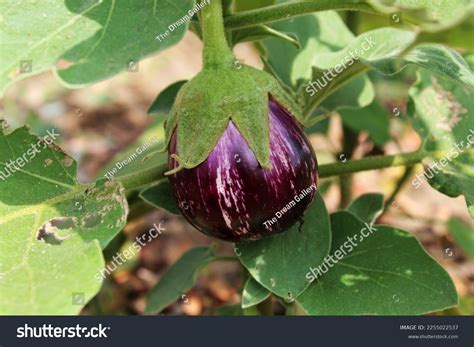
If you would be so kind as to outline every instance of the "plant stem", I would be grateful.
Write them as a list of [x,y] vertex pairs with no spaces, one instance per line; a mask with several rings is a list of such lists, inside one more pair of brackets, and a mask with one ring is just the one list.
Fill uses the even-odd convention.
[[[348,174],[339,176],[340,184],[340,202],[339,204],[341,209],[346,208],[352,199],[352,175]],[[352,158],[353,153],[357,145],[358,134],[343,124],[343,132],[344,136],[343,141],[343,150],[342,154],[348,159]]]
[[209,5],[206,5],[201,12],[201,24],[204,47],[203,56],[204,67],[209,67],[234,64],[234,58],[231,50],[228,45],[225,34],[223,18],[222,0],[211,0]]
[[[344,163],[340,162],[322,165],[319,166],[319,177],[323,178],[371,170],[399,166],[412,166],[417,163],[421,162],[422,159],[429,156],[442,156],[446,154],[444,151],[434,152],[417,151],[393,155],[385,155],[368,157],[357,160],[349,160]],[[161,179],[165,178],[164,174],[168,169],[167,164],[163,163],[149,168],[117,178],[117,181],[121,182],[127,191],[129,191],[140,188],[153,183]]]
[[376,13],[376,12],[369,4],[352,0],[315,0],[311,1],[304,1],[293,3],[284,3],[247,11],[243,11],[226,17],[224,21],[226,28],[229,29],[243,28],[253,26],[258,24],[274,22],[280,20],[287,19],[287,18],[319,11],[336,10],[358,10]]
[[422,159],[435,153],[431,153],[422,151],[414,151],[416,152],[411,152],[394,155],[385,155],[368,157],[357,160],[350,160],[344,163],[334,163],[319,166],[319,177],[322,178],[341,175],[363,171],[400,166],[412,166],[422,161]]
[[388,210],[395,199],[396,196],[399,192],[403,186],[404,184],[411,175],[413,171],[414,167],[415,166],[409,166],[405,168],[405,171],[401,178],[398,181],[395,188],[389,198],[386,200],[385,205],[385,210]]
[[121,182],[127,192],[150,184],[159,180],[165,178],[164,173],[168,171],[168,167],[166,163],[163,163],[152,167],[116,178]]

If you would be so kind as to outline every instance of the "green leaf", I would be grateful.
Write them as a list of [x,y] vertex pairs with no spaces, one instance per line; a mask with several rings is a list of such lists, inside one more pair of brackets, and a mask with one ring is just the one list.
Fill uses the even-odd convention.
[[[330,11],[317,13],[293,18],[279,22],[273,25],[276,30],[295,33],[299,40],[302,49],[289,47],[280,41],[273,39],[263,40],[262,45],[267,52],[269,68],[286,85],[298,92],[301,103],[307,105],[311,103],[311,97],[302,87],[308,81],[317,78],[313,70],[320,54],[341,50],[355,38],[336,12]],[[354,108],[367,106],[374,99],[374,89],[367,76],[360,76],[351,81],[328,99],[322,106],[326,112],[344,108]]]
[[166,88],[159,94],[150,107],[147,114],[162,113],[167,114],[171,111],[174,101],[179,90],[187,81],[183,80],[172,84]]
[[[345,125],[357,132],[363,131],[367,131],[370,139],[377,145],[382,146],[391,139],[389,131],[389,116],[387,112],[378,102],[374,101],[369,106],[353,110],[341,110],[339,113]],[[338,94],[337,92],[331,96]]]
[[160,163],[165,163],[167,159],[167,154],[162,151],[164,139],[164,131],[163,124],[164,122],[162,117],[156,117],[152,124],[149,125],[143,134],[133,143],[124,149],[117,153],[117,155],[110,160],[106,167],[102,171],[100,176],[109,174],[109,176],[115,178],[153,167]]
[[379,193],[368,193],[358,197],[358,198],[352,201],[346,210],[353,214],[362,221],[369,223],[373,223],[379,215],[383,212],[384,206],[384,195]]
[[448,227],[457,245],[463,249],[473,260],[474,258],[474,225],[468,226],[466,225],[460,220],[456,218],[451,218],[448,223]]
[[[430,44],[421,44],[403,54],[415,41],[415,33],[409,31],[386,27],[367,32],[359,36],[343,49],[336,52],[320,54],[315,64],[316,68],[323,70],[335,69],[336,73],[342,66],[342,71],[334,80],[340,79],[351,72],[360,70],[362,66],[375,69],[384,74],[391,75],[400,71],[410,64],[414,64],[437,74],[444,78],[459,82],[470,88],[474,89],[474,75],[462,57],[456,52],[442,45]],[[356,62],[350,64],[345,60],[355,56]],[[340,68],[336,69],[338,63]]]
[[174,264],[167,271],[161,278],[159,282],[153,287],[147,297],[147,303],[145,313],[151,314],[160,312],[169,305],[175,301],[188,291],[193,285],[199,269],[214,259],[214,254],[212,249],[208,247],[197,247],[188,251]]
[[378,10],[385,13],[396,13],[402,20],[406,19],[411,22],[419,25],[424,31],[435,32],[458,25],[464,21],[472,18],[474,14],[474,1],[470,0],[419,0],[415,1],[411,0],[369,0],[369,3]]
[[[298,49],[289,46],[285,43],[274,39],[263,40],[262,44],[267,52],[267,58],[269,64],[283,82],[294,90],[298,89],[300,85],[308,80],[312,77],[312,68],[319,54],[338,50],[343,48],[353,39],[353,35],[336,12],[332,11],[321,13],[317,13],[293,18],[276,23],[271,26],[275,29],[284,32],[292,32],[297,36],[302,47]],[[277,1],[280,3],[285,1]]]
[[181,213],[177,203],[176,199],[169,183],[168,179],[163,179],[141,191],[139,195],[142,200],[155,207],[164,209],[169,212],[178,215],[182,214]]
[[99,291],[102,279],[100,273],[104,266],[104,260],[101,251],[125,225],[128,207],[122,186],[116,183],[102,180],[93,185],[80,185],[76,179],[76,163],[51,141],[59,135],[52,132],[47,137],[40,139],[23,127],[8,134],[0,133],[0,262],[2,275],[0,279],[0,314],[66,315],[79,313],[83,306]]
[[[457,304],[457,294],[453,283],[446,271],[429,256],[411,234],[395,228],[377,225],[371,234],[365,225],[349,212],[342,211],[331,215],[331,225],[334,239],[331,252],[334,262],[327,261],[331,266],[321,267],[322,273],[297,300],[308,314],[315,315],[418,315],[443,309]],[[316,266],[321,263],[313,263],[313,270],[317,274]],[[349,236],[355,245],[350,244]],[[340,259],[343,252],[348,253]],[[339,253],[339,262],[336,258]],[[363,238],[364,234],[369,236]]]
[[[364,74],[348,81],[347,83],[340,88],[329,94],[327,98],[321,103],[320,108],[321,112],[326,112],[347,110],[346,114],[350,113],[353,110],[358,110],[359,108],[370,107],[371,103],[374,100],[375,94],[374,88],[368,76]],[[387,130],[381,133],[378,137],[375,133],[374,136],[379,139],[389,131]],[[383,120],[383,115],[378,121],[379,125]],[[306,94],[306,98],[311,99]],[[303,89],[299,92],[302,93]]]
[[288,301],[292,300],[305,290],[309,283],[304,276],[307,268],[312,264],[321,262],[328,253],[330,246],[330,227],[328,214],[322,198],[318,193],[305,215],[301,231],[299,225],[293,226],[290,230],[274,236],[251,242],[241,242],[236,244],[236,252],[242,263],[249,271],[253,278],[265,288]]
[[271,293],[265,288],[259,284],[256,280],[251,277],[250,276],[244,287],[242,295],[242,308],[246,308],[257,305],[269,297]]
[[[167,27],[183,18],[193,7],[195,0],[145,0],[139,1],[99,0],[69,1],[48,0],[20,3],[13,0],[5,0],[0,3],[2,18],[0,26],[0,35],[2,39],[0,78],[0,93],[12,82],[50,69],[67,85],[78,86],[104,79],[127,69],[132,72],[138,69],[138,61],[148,55],[161,51],[174,45],[182,39],[187,28],[188,22],[181,24],[172,31]],[[60,68],[65,65],[69,67]]]
[[436,189],[449,196],[454,197],[461,195],[465,196],[470,214],[474,219],[474,150],[471,146],[474,142],[474,92],[458,84],[437,78],[426,72],[421,71],[416,82],[409,91],[408,115],[411,117],[414,128],[424,140],[424,149],[428,152],[427,157],[423,162],[425,170],[422,174],[418,174],[412,183],[418,189],[426,180]]

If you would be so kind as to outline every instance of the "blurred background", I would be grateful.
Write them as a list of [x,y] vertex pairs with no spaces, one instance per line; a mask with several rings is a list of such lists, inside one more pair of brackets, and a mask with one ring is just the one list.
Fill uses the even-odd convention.
[[[201,43],[195,35],[189,32],[179,44],[164,52],[141,61],[133,68],[105,81],[76,90],[67,89],[49,72],[17,82],[7,90],[0,104],[0,113],[13,129],[28,123],[36,134],[44,135],[48,129],[56,128],[60,135],[58,144],[79,162],[78,178],[82,182],[93,181],[142,144],[156,137],[163,141],[163,115],[148,115],[147,111],[157,94],[173,82],[192,78],[201,68]],[[144,233],[160,222],[165,230],[152,242],[146,245],[134,259],[117,268],[105,281],[99,295],[83,309],[82,314],[144,314],[145,296],[165,272],[190,247],[215,243],[219,254],[233,254],[232,244],[214,241],[196,231],[181,217],[138,203],[131,211],[128,225],[106,250],[106,257],[110,257],[119,250],[129,247],[136,236]],[[450,232],[448,222],[455,217],[468,225],[472,225],[463,197],[455,199],[444,196],[425,183],[417,190],[410,184],[412,176],[408,177],[388,206],[385,213],[379,218],[378,223],[391,225],[412,232],[423,245],[427,252],[445,268],[453,279],[460,297],[460,307],[435,314],[474,315],[474,264],[462,248],[457,245]],[[391,138],[384,146],[376,146],[363,130],[357,137],[353,157],[358,158],[372,154],[388,154],[417,150],[421,139],[403,118],[406,106],[408,88],[415,78],[414,70],[407,69],[395,77],[386,77],[376,74],[371,75],[379,101],[385,106]],[[179,300],[165,310],[163,314],[203,315],[208,314],[229,314],[234,304],[239,302],[241,287],[241,270],[236,263],[221,262],[212,264],[201,272],[195,286]],[[368,192],[381,192],[388,198],[396,188],[396,184],[405,174],[404,168],[393,168],[360,173],[353,176],[352,192],[353,198]],[[323,124],[324,131],[312,131],[309,136],[321,164],[333,161],[342,150],[341,118],[334,115]],[[256,49],[252,44],[238,44],[235,49],[236,56],[242,63],[263,68]],[[337,210],[340,203],[340,193],[337,184],[330,184],[323,195],[330,212]],[[385,23],[366,14],[364,20],[358,20],[360,32]],[[147,165],[138,160],[120,170],[120,175],[132,171],[136,165]],[[422,173],[421,165],[408,174]],[[147,150],[145,154],[151,154],[158,144]],[[276,314],[283,312],[283,307],[276,306]]]

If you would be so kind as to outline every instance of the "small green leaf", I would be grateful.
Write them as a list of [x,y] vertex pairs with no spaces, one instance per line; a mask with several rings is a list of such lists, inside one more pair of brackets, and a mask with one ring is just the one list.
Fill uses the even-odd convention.
[[100,176],[112,178],[117,178],[125,175],[130,174],[153,167],[160,163],[165,163],[167,159],[167,153],[160,151],[163,147],[164,137],[163,120],[160,116],[156,118],[139,137],[135,142],[119,152],[111,159],[106,167],[102,171]]
[[145,312],[149,314],[161,312],[165,308],[186,293],[193,285],[199,269],[214,259],[214,254],[212,249],[208,247],[197,247],[188,251],[174,264],[167,271],[161,278],[159,282],[153,287],[147,297],[147,303]]
[[379,215],[383,212],[384,206],[384,195],[379,193],[368,193],[358,197],[357,199],[353,200],[347,209],[350,212],[360,219],[362,221],[370,223],[373,223]]
[[242,295],[242,308],[246,308],[257,305],[269,297],[271,293],[267,289],[262,286],[255,280],[250,276],[244,287]]
[[326,261],[320,270],[316,268],[322,263],[315,263],[311,266],[318,277],[297,300],[308,314],[315,315],[419,315],[451,307],[457,304],[457,294],[453,283],[446,271],[428,255],[412,235],[404,231],[388,226],[372,226],[372,233],[365,225],[349,212],[342,211],[331,215],[331,225],[334,238],[331,253],[333,261]]
[[[378,102],[375,101],[367,107],[357,109],[341,110],[339,113],[345,125],[358,132],[363,131],[367,131],[370,139],[377,145],[381,146],[390,140],[391,138],[389,131],[389,116],[387,112]],[[330,96],[338,94],[338,91]],[[321,105],[324,106],[325,102]]]
[[172,84],[166,88],[159,94],[150,107],[147,114],[162,113],[167,115],[171,110],[177,94],[179,90],[187,81],[183,80],[184,81],[179,81]]
[[[262,44],[267,53],[269,69],[285,84],[299,94],[300,102],[305,106],[311,102],[311,96],[302,88],[310,79],[316,79],[313,69],[318,59],[318,55],[342,49],[354,39],[353,35],[336,12],[330,11],[317,13],[288,19],[273,24],[273,28],[280,31],[295,33],[302,47],[299,50],[288,46],[283,42],[273,39],[263,40]],[[342,88],[329,98],[323,106],[325,112],[346,108],[354,108],[366,106],[373,100],[374,96],[373,86],[367,76],[359,76]]]
[[155,207],[164,209],[169,212],[178,215],[182,214],[181,213],[176,200],[173,192],[169,183],[168,179],[163,179],[141,191],[139,195],[142,200]]
[[470,226],[466,225],[460,220],[456,218],[451,218],[448,223],[448,227],[457,245],[463,249],[473,260],[474,258],[474,226],[472,221]]
[[236,244],[236,252],[244,266],[248,269],[254,279],[268,290],[289,301],[298,296],[310,284],[304,276],[307,268],[312,264],[321,262],[328,253],[330,246],[330,227],[328,214],[322,198],[318,193],[304,217],[304,222],[302,226],[296,225],[289,230],[281,234],[251,242],[241,242]]
[[[300,85],[308,80],[312,77],[312,68],[319,54],[338,50],[344,48],[353,39],[353,35],[336,12],[332,11],[322,12],[293,18],[273,24],[272,27],[278,31],[295,33],[298,38],[301,45],[301,49],[290,47],[285,43],[271,38],[263,41],[262,44],[267,52],[268,63],[284,83],[296,91]],[[277,1],[280,3],[286,2],[284,1]]]
[[[104,79],[126,70],[133,72],[139,71],[138,61],[144,57],[171,47],[181,40],[185,33],[189,22],[186,18],[188,11],[193,8],[194,0],[166,0],[162,1],[150,0],[133,1],[103,0],[67,1],[49,0],[24,2],[20,4],[14,0],[0,1],[0,11],[2,18],[0,29],[2,40],[0,76],[0,94],[11,82],[51,69],[67,85],[78,86]],[[185,23],[176,23],[183,17]],[[168,29],[173,24],[173,30]]]
[[125,225],[128,209],[123,188],[120,184],[102,180],[93,185],[81,185],[76,179],[76,163],[52,142],[57,134],[51,131],[47,138],[39,139],[24,127],[7,134],[0,130],[0,274],[0,314],[70,315],[79,313],[83,306],[99,291],[102,280],[100,271],[104,268],[104,260],[101,251]]
[[[329,94],[329,96],[324,100],[320,106],[320,110],[323,112],[339,111],[347,111],[343,114],[350,114],[353,110],[357,110],[360,108],[368,108],[373,102],[375,95],[375,91],[373,85],[367,75],[365,73],[364,75],[358,76],[351,80],[340,88]],[[378,135],[373,135],[377,138],[382,138],[389,131],[387,130]],[[386,118],[388,124],[388,118],[383,116],[377,120],[379,124]],[[310,101],[311,97],[307,95],[305,97]],[[303,89],[299,92],[302,93]],[[308,94],[305,90],[304,93]]]
[[424,150],[428,151],[427,158],[423,161],[425,168],[423,174],[417,174],[416,178],[412,180],[412,184],[418,189],[426,180],[436,189],[445,194],[452,197],[464,195],[471,215],[474,219],[474,150],[471,146],[474,142],[474,92],[460,85],[445,80],[439,79],[425,71],[420,71],[417,81],[409,91],[408,115],[411,117],[414,128],[424,140]]

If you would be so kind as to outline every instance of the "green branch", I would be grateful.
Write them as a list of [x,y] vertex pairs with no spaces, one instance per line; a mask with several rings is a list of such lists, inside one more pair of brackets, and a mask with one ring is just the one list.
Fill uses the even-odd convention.
[[[349,160],[344,163],[340,162],[322,165],[319,166],[319,178],[344,175],[364,171],[400,166],[411,166],[421,162],[423,158],[430,156],[443,156],[445,152],[429,152],[418,151],[394,155],[374,156],[364,158],[357,160]],[[165,163],[117,178],[118,181],[121,182],[127,191],[137,189],[153,183],[165,177],[164,173],[168,171],[167,163]]]
[[118,177],[115,179],[122,183],[126,191],[134,190],[135,189],[146,186],[159,180],[165,178],[164,173],[168,171],[168,167],[167,163],[164,163],[139,171],[126,175]]
[[304,1],[292,3],[285,3],[252,10],[239,12],[224,18],[224,24],[227,29],[233,29],[249,27],[259,24],[273,22],[293,17],[319,11],[336,10],[357,10],[377,13],[369,4],[355,0],[314,0],[312,1]]
[[319,177],[322,178],[334,176],[338,176],[363,171],[392,167],[403,166],[412,166],[422,161],[422,159],[428,156],[428,153],[421,151],[415,151],[417,152],[412,152],[394,155],[371,156],[357,160],[349,160],[344,163],[333,163],[319,166]]

